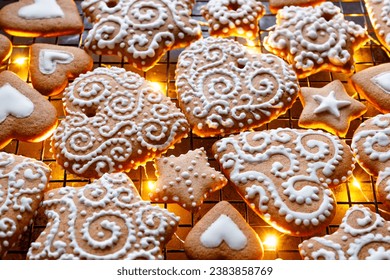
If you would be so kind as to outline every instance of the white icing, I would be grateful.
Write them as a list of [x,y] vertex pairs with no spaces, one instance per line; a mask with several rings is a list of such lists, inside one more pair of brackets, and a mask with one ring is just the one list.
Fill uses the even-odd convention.
[[287,60],[290,63],[301,73],[300,77],[305,77],[324,68],[329,64],[334,68],[341,69],[347,65],[353,64],[353,45],[357,45],[357,42],[363,42],[368,38],[365,29],[359,25],[351,21],[346,21],[339,8],[330,2],[326,2],[316,7],[303,7],[287,6],[278,11],[278,21],[275,27],[264,40],[264,45],[269,51],[277,53]]
[[374,83],[384,91],[385,93],[390,94],[390,72],[384,72],[372,78],[371,81]]
[[[165,209],[152,205],[148,202],[142,201],[132,181],[123,172],[113,174],[106,174],[101,178],[82,188],[65,187],[58,190],[52,190],[44,201],[42,205],[48,218],[51,222],[31,246],[28,252],[28,259],[115,259],[162,259],[162,248],[164,241],[169,239],[178,223],[179,218]],[[60,225],[67,228],[63,232],[59,230]],[[65,211],[59,211],[65,206]],[[78,213],[84,213],[81,217]]]
[[161,154],[186,135],[187,131],[187,122],[184,116],[169,99],[153,89],[151,85],[137,74],[128,72],[121,68],[111,67],[110,69],[104,68],[98,68],[91,72],[81,75],[70,84],[64,94],[64,100],[67,116],[61,123],[56,130],[53,137],[54,143],[54,152],[63,159],[62,164],[67,170],[80,176],[99,177],[105,173],[137,167],[156,155]]
[[15,88],[8,83],[6,83],[0,87],[0,123],[4,122],[6,118],[10,115],[14,117],[19,119],[28,117],[33,113],[34,109],[34,105],[31,100],[21,93]]
[[72,53],[64,51],[46,49],[42,49],[39,53],[39,69],[41,73],[47,75],[52,74],[56,71],[56,67],[58,63],[61,64],[67,64],[71,63],[74,59],[74,57]]
[[337,100],[335,96],[335,92],[331,91],[327,96],[315,95],[313,95],[313,99],[317,102],[319,103],[319,105],[314,111],[315,114],[324,113],[322,112],[327,112],[333,115],[338,118],[340,117],[340,109],[351,105],[351,101],[341,100]]
[[390,45],[390,16],[389,18],[390,10],[390,0],[373,0],[365,2],[366,8],[375,31],[378,37],[380,38],[388,49]]
[[107,1],[101,0],[86,0],[81,3],[81,7],[90,21],[94,23],[93,27],[88,34],[84,44],[90,50],[98,54],[110,54],[123,56],[134,66],[140,69],[146,70],[152,67],[168,50],[186,45],[191,41],[201,38],[201,30],[199,24],[190,17],[191,9],[181,1],[175,0],[142,1],[130,0],[117,0],[113,7],[109,7]]
[[58,4],[56,0],[34,0],[34,3],[32,4],[21,7],[18,11],[18,15],[22,18],[29,20],[36,19],[41,19],[60,18],[64,18],[65,14],[61,8]]
[[247,245],[247,238],[234,221],[229,217],[223,214],[222,214],[204,231],[200,237],[200,241],[203,246],[209,248],[215,248],[220,246],[224,242],[233,250],[240,250],[244,249]]

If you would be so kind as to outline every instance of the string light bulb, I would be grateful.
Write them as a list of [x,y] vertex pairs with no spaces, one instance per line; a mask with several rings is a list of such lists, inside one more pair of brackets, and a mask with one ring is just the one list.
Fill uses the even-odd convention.
[[278,242],[277,236],[273,235],[267,235],[264,240],[263,244],[266,248],[275,250],[276,247]]
[[156,187],[155,182],[151,181],[147,181],[146,183],[146,187],[148,190],[149,191],[153,191],[155,188]]
[[25,65],[27,63],[28,59],[28,57],[20,56],[13,60],[13,63],[18,65],[21,66]]
[[162,87],[161,83],[155,82],[151,82],[151,84],[154,90],[161,92],[164,92],[163,85]]
[[360,182],[354,177],[353,176],[352,183],[351,181],[352,186],[360,190],[362,189]]

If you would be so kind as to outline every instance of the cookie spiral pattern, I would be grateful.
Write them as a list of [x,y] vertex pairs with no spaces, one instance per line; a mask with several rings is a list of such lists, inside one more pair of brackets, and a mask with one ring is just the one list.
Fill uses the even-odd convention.
[[28,252],[29,259],[154,259],[163,259],[162,250],[165,243],[169,241],[175,230],[179,220],[175,215],[157,206],[153,206],[148,202],[142,201],[132,181],[123,173],[115,173],[113,174],[106,174],[100,179],[81,188],[67,187],[53,190],[46,193],[42,206],[49,221],[46,228],[31,246]]
[[250,53],[244,46],[233,40],[209,37],[194,43],[180,54],[176,74],[176,84],[178,92],[179,105],[186,116],[195,134],[203,137],[221,135],[226,135],[261,126],[286,112],[292,105],[297,97],[299,89],[297,77],[290,66],[279,58],[271,54]]
[[122,56],[131,64],[138,69],[146,71],[155,65],[166,52],[173,49],[187,46],[191,42],[202,37],[200,27],[197,22],[190,17],[193,1],[173,0],[150,0],[146,1],[128,0],[117,0],[113,1],[95,0],[86,0],[82,2],[82,8],[87,17],[93,24],[93,29],[89,32],[84,44],[87,49],[99,55],[115,55]]
[[236,136],[224,138],[214,144],[213,151],[220,165],[223,172],[244,199],[260,217],[277,229],[288,234],[298,236],[308,236],[320,231],[330,223],[336,211],[336,204],[334,196],[328,186],[336,186],[347,180],[353,174],[354,162],[350,148],[336,137],[330,134],[319,131],[278,128],[280,129],[258,132],[244,132]]
[[138,75],[120,68],[113,67],[109,68],[98,68],[93,71],[79,76],[66,90],[63,97],[67,115],[54,133],[52,145],[58,163],[70,172],[86,178],[97,178],[107,173],[135,168],[163,153],[188,134],[188,125],[184,116],[172,102],[160,92],[156,92],[149,83]]
[[43,196],[46,187],[48,183],[51,170],[43,163],[26,157],[0,152],[0,257],[4,256],[7,252],[27,229],[36,213]]

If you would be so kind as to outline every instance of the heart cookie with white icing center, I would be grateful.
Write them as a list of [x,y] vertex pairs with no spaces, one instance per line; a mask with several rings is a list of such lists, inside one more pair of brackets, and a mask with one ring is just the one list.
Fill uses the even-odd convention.
[[31,77],[31,81],[34,88],[38,90],[42,94],[48,96],[56,95],[62,92],[68,84],[68,81],[77,77],[82,73],[84,73],[92,69],[93,65],[93,59],[82,49],[74,47],[53,45],[54,44],[48,44],[36,43],[31,46],[30,55],[30,64],[29,69]]
[[263,255],[263,247],[261,241],[254,230],[246,222],[239,212],[227,201],[221,201],[210,210],[202,218],[193,228],[186,237],[185,242],[185,252],[190,259],[214,259],[218,260],[225,259],[246,260],[257,259],[262,259]]
[[281,59],[271,54],[250,53],[244,46],[233,40],[209,37],[194,43],[180,54],[176,74],[176,85],[178,93],[179,105],[189,121],[194,133],[202,137],[231,134],[257,127],[269,122],[286,112],[292,105],[297,97],[299,89],[297,77],[290,66]]
[[355,166],[351,150],[348,145],[335,136],[321,131],[280,128],[275,130],[252,132],[244,132],[238,135],[221,139],[214,144],[212,150],[220,164],[222,171],[243,198],[262,219],[282,232],[296,236],[308,236],[321,232],[333,219],[336,209],[336,202],[333,194],[329,187],[334,187],[348,180]]

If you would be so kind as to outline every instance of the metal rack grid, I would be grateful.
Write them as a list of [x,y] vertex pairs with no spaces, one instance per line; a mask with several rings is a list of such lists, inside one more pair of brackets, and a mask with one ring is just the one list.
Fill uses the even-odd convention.
[[[161,205],[182,218],[177,231],[164,250],[165,259],[187,259],[184,251],[183,240],[196,222],[211,208],[220,200],[227,200],[238,210],[258,234],[262,242],[270,235],[277,238],[276,246],[264,244],[265,250],[264,259],[301,259],[298,250],[298,244],[302,242],[303,238],[287,236],[277,231],[268,225],[251,210],[232,187],[229,185],[221,190],[214,193],[207,199],[199,212],[192,214],[175,204],[165,204]],[[363,204],[382,215],[385,219],[390,220],[390,214],[384,210],[375,193],[375,178],[370,176],[357,166],[354,172],[354,178],[333,190],[337,200],[337,213],[334,219],[323,234],[328,234],[337,230],[346,211],[352,204]],[[355,54],[356,71],[378,64],[389,62],[389,56],[377,41],[367,14],[363,0],[330,1],[340,7],[346,18],[366,27],[372,39]],[[150,81],[159,83],[166,95],[176,101],[175,78],[176,62],[181,49],[172,51],[165,55],[157,65],[147,72],[141,72],[133,68],[118,57],[93,55],[94,67],[109,65],[122,67],[140,74]],[[41,160],[50,166],[52,170],[52,176],[49,187],[54,188],[66,186],[83,186],[90,181],[65,172],[56,162],[50,150],[50,139],[39,143],[27,143],[14,140],[2,150],[8,152],[18,154]],[[84,17],[85,29],[83,34],[51,38],[23,38],[9,36],[13,44],[14,48],[11,58],[0,66],[0,71],[7,69],[15,72],[29,84],[28,64],[17,64],[20,58],[28,60],[29,46],[35,42],[82,47],[83,41],[87,33],[91,29],[91,25]],[[16,245],[8,253],[5,259],[25,259],[30,243],[36,239],[46,224],[44,213],[40,210],[34,222]],[[191,134],[167,154],[178,155],[199,147],[204,147],[208,152],[210,165],[218,169],[218,165],[211,155],[210,150],[211,146],[218,138],[201,138]],[[356,93],[349,83],[349,75],[324,71],[299,81],[301,86],[321,87],[333,80],[337,79],[343,82],[348,92],[352,95]],[[146,166],[130,172],[129,175],[134,182],[143,198],[148,200],[148,184],[156,180],[153,164],[149,162]],[[259,129],[270,129],[280,127],[298,128],[298,120],[303,106],[298,100],[291,109],[284,115],[264,126]],[[267,8],[266,15],[259,21],[260,29],[259,35],[254,44],[262,53],[266,52],[262,44],[262,40],[267,34],[269,29],[275,22],[275,15],[269,12],[269,1],[261,1]],[[354,131],[363,121],[380,113],[358,95],[359,100],[368,106],[368,112],[360,118],[352,121],[350,129],[345,139],[349,145]],[[205,22],[200,13],[200,7],[209,2],[201,0],[196,2],[193,12],[193,18],[201,22],[204,37],[208,37],[208,31]],[[56,108],[60,119],[64,118],[61,95],[49,99]],[[16,1],[5,0],[0,2],[0,8],[6,5]],[[247,41],[242,38],[234,38],[243,44],[248,45]],[[81,0],[75,0],[81,14]]]

